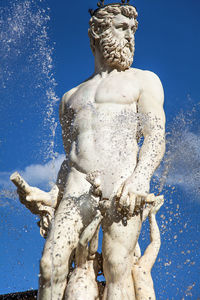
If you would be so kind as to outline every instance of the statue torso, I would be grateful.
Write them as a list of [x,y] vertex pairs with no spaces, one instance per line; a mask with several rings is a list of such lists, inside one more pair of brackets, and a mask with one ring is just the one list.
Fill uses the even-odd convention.
[[[103,172],[104,181],[111,180],[115,181],[118,177],[126,178],[131,175],[135,167],[136,163],[138,148],[136,139],[137,129],[137,103],[140,93],[140,89],[136,73],[133,68],[124,72],[116,72],[108,75],[104,78],[97,75],[78,86],[72,94],[66,99],[64,96],[64,113],[69,115],[62,127],[66,128],[66,132],[73,131],[73,135],[70,135],[69,143],[71,143],[71,147],[68,147],[69,151],[70,161],[77,169],[84,173],[88,173],[97,170]],[[63,139],[66,139],[66,135],[63,135]],[[112,160],[112,166],[109,164]]]

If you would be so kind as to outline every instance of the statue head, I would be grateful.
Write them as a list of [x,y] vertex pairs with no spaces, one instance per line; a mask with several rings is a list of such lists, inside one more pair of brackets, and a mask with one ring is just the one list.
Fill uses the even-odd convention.
[[134,49],[135,51],[134,35],[138,25],[137,19],[137,13],[136,8],[130,5],[112,4],[96,10],[92,16],[89,23],[90,25],[88,32],[90,39],[90,45],[93,53],[95,56],[95,51],[98,49],[102,55],[104,60],[106,64],[112,67],[122,70],[128,69],[131,65],[133,61]]

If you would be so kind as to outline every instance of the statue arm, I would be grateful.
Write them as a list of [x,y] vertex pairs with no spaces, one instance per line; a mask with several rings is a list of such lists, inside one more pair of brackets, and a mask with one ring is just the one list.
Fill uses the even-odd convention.
[[[62,164],[58,174],[56,183],[49,192],[46,192],[36,187],[29,186],[29,188],[24,190],[24,186],[19,185],[14,182],[14,183],[17,187],[17,192],[18,192],[21,203],[25,205],[33,214],[38,214],[40,215],[39,211],[41,211],[45,206],[45,211],[47,207],[51,208],[56,209],[60,202],[62,198],[66,181],[67,174],[68,170],[67,160],[64,160]],[[15,173],[11,175],[11,178],[14,174],[15,176]],[[20,178],[22,178],[19,174]]]
[[69,154],[70,153],[71,145],[74,140],[75,137],[74,136],[73,126],[74,112],[72,108],[70,107],[69,102],[70,98],[77,89],[78,88],[73,88],[73,89],[64,94],[61,100],[59,108],[59,116],[60,122],[62,129],[62,135],[64,148],[66,155],[67,158]]
[[[134,178],[139,178],[146,179],[146,181],[150,183],[151,178],[154,172],[159,165],[162,159],[165,152],[165,116],[163,108],[164,98],[164,94],[163,90],[162,85],[158,77],[152,72],[144,71],[143,85],[143,89],[139,98],[138,104],[138,108],[139,122],[141,126],[142,133],[144,137],[144,141],[140,150],[138,162],[133,175]],[[144,191],[148,193],[148,190]]]
[[[30,209],[32,213],[38,214],[39,210],[38,206],[39,207],[43,206],[47,206],[55,209],[58,205],[61,199],[63,194],[67,176],[68,170],[68,164],[67,159],[62,163],[58,176],[56,183],[53,187],[50,192],[45,192],[35,187],[28,186],[28,188],[23,188],[28,185],[22,183],[23,179],[20,175],[15,176],[13,173],[11,177],[14,175],[14,181],[11,179],[17,187],[17,191],[19,195],[20,201]],[[67,111],[65,107],[68,100],[73,93],[75,89],[73,89],[65,94],[62,99],[60,105],[60,120],[62,128],[63,134],[63,141],[65,150],[67,156],[70,150],[72,138],[70,135],[70,126],[67,125],[72,123],[70,119],[72,112],[71,114],[71,110]],[[18,183],[21,182],[21,184]]]
[[62,133],[64,149],[66,154],[66,158],[63,162],[58,173],[58,174],[55,186],[57,186],[58,189],[57,204],[56,206],[58,206],[63,196],[69,168],[68,162],[69,152],[70,154],[71,145],[75,137],[74,138],[73,132],[71,126],[73,120],[74,114],[73,110],[68,107],[68,102],[73,93],[75,92],[77,88],[73,88],[73,89],[66,93],[64,95],[61,100],[59,110],[59,116],[60,122],[62,129]]
[[63,196],[64,191],[66,182],[67,181],[68,167],[68,162],[66,158],[62,163],[59,171],[57,177],[56,183],[54,187],[57,187],[58,191],[57,199],[56,204],[56,206],[57,208]]
[[143,71],[139,74],[142,88],[140,94],[137,107],[139,118],[139,126],[141,126],[141,130],[144,137],[144,141],[140,150],[137,164],[132,174],[121,186],[118,190],[116,196],[117,202],[120,208],[127,204],[128,200],[129,211],[128,215],[130,218],[133,214],[135,207],[141,203],[141,196],[146,198],[149,192],[151,178],[162,159],[165,151],[165,116],[163,108],[164,96],[162,85],[158,77],[154,73],[147,71]]

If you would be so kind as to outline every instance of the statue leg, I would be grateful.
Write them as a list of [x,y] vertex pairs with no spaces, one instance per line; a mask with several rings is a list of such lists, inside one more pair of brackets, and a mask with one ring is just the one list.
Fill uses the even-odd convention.
[[103,239],[103,245],[102,249],[103,257],[103,265],[104,273],[106,280],[106,289],[102,300],[134,300],[135,298],[134,286],[131,272],[132,270],[133,259],[134,249],[138,239],[140,233],[141,225],[141,219],[140,215],[138,215],[129,220],[126,227],[121,222],[117,223],[113,222],[111,226],[107,226],[106,221],[103,224],[103,230],[104,234]]
[[64,196],[56,212],[54,221],[52,222],[52,226],[44,248],[43,255],[40,264],[40,285],[38,297],[39,300],[62,300],[66,286],[66,282],[69,266],[69,259],[73,251],[77,246],[81,232],[83,231],[83,227],[87,226],[90,223],[96,212],[95,208],[91,202],[91,198],[88,192],[91,185],[85,180],[85,175],[73,169],[70,174],[67,182]]
[[68,264],[70,256],[72,252],[76,247],[78,243],[80,233],[83,227],[82,219],[81,218],[80,213],[75,205],[69,200],[63,200],[60,205],[56,214],[55,219],[45,245],[42,257],[40,264],[40,286],[38,299],[41,300],[61,300],[63,296],[66,285],[66,279],[68,272]]

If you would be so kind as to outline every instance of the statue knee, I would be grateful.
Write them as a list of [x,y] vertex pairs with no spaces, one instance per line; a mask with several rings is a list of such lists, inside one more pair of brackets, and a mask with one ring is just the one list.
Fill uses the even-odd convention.
[[66,279],[66,276],[68,272],[69,259],[69,255],[62,255],[58,253],[57,252],[54,256],[53,261],[54,278],[57,282],[57,280],[62,281]]
[[48,281],[50,281],[51,280],[53,264],[52,263],[52,258],[50,254],[51,253],[44,253],[40,261],[40,270],[43,280]]
[[128,264],[127,261],[127,256],[121,254],[123,253],[119,251],[118,253],[112,253],[108,258],[107,256],[104,260],[103,266],[105,275],[107,280],[112,280],[110,281],[117,280],[115,281],[121,280],[121,279],[127,271]]
[[49,281],[52,280],[52,274],[53,276],[53,280],[56,281],[59,279],[59,281],[65,280],[67,272],[68,272],[68,264],[69,256],[65,254],[66,255],[63,255],[54,250],[54,251],[53,255],[50,251],[46,251],[44,252],[40,262],[40,268],[42,277],[45,281]]

